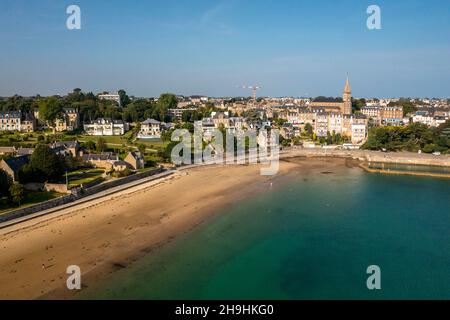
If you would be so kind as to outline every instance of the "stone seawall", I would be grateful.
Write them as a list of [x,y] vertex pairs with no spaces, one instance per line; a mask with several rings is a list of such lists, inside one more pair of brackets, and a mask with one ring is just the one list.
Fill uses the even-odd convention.
[[444,173],[423,172],[413,171],[404,171],[388,169],[376,169],[370,168],[368,165],[360,163],[359,166],[360,167],[367,172],[372,173],[384,174],[399,175],[406,175],[419,176],[426,177],[443,178],[450,179],[450,174]]
[[353,159],[371,163],[371,162],[413,165],[433,166],[446,167],[450,167],[450,156],[437,156],[426,154],[420,154],[407,152],[389,153],[375,151],[359,150],[334,150],[318,148],[312,149],[292,148],[294,149],[286,149],[281,152],[280,158],[299,157],[324,158],[328,157]]
[[20,218],[42,211],[47,210],[71,203],[73,202],[106,190],[140,180],[163,172],[164,169],[160,168],[140,173],[123,178],[104,183],[93,187],[81,190],[73,194],[54,199],[24,208],[7,212],[0,215],[0,223],[9,221]]

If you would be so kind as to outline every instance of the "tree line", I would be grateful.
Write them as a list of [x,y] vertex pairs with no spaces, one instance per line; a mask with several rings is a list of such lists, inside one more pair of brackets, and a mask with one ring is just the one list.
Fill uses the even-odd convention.
[[407,151],[416,152],[420,151],[427,153],[439,152],[448,154],[450,150],[450,119],[447,122],[438,127],[429,127],[425,124],[417,123],[412,124],[405,127],[375,127],[370,130],[367,142],[363,145],[363,149],[374,150],[378,150],[399,151],[403,150]]
[[23,97],[16,95],[12,97],[0,99],[0,111],[21,111],[25,113],[29,113],[39,109],[39,118],[45,121],[53,128],[57,119],[62,119],[66,108],[74,108],[78,109],[81,122],[87,122],[100,118],[111,118],[117,120],[123,120],[127,122],[135,122],[142,121],[148,118],[153,118],[159,121],[170,121],[169,109],[177,107],[178,102],[176,96],[170,93],[161,94],[158,100],[138,98],[130,98],[124,90],[119,90],[120,106],[115,102],[100,99],[91,92],[84,93],[81,89],[77,88],[70,93],[63,97],[58,96],[42,97],[38,95],[33,97]]

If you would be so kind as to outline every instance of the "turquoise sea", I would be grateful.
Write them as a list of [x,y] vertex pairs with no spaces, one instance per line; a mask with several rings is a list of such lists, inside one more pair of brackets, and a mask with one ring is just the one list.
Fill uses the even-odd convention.
[[[299,175],[291,181],[279,186],[275,185],[264,193],[228,208],[192,232],[178,239],[126,269],[120,270],[105,282],[86,289],[79,298],[112,299],[431,299],[450,299],[450,180],[421,177],[368,174],[357,168],[343,167],[329,172]],[[378,265],[381,270],[381,290],[369,291],[366,285],[366,268],[371,265]]]

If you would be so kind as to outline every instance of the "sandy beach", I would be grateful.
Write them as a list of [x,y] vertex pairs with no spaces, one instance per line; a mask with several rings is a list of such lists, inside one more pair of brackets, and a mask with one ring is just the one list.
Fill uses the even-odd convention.
[[76,207],[59,214],[52,214],[0,230],[0,299],[47,299],[51,298],[64,299],[73,297],[73,292],[66,289],[66,268],[70,265],[77,265],[81,268],[83,288],[100,279],[104,279],[116,270],[126,267],[144,255],[149,254],[184,233],[188,232],[211,217],[222,208],[264,191],[272,185],[280,184],[301,172],[333,166],[342,165],[346,160],[330,160],[325,163],[319,160],[281,161],[279,174],[272,176],[260,176],[259,166],[236,166],[202,167],[181,172],[154,186],[144,186],[130,193],[118,194],[104,202],[96,201],[88,206]]

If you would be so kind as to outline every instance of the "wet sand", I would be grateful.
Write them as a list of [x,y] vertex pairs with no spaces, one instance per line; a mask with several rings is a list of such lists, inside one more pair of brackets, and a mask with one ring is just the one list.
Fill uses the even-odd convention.
[[114,198],[103,201],[96,200],[90,207],[72,208],[66,213],[52,214],[21,224],[0,230],[0,299],[64,299],[73,297],[73,292],[66,289],[66,268],[71,265],[80,266],[82,273],[82,286],[87,287],[97,281],[107,279],[113,272],[126,267],[143,256],[150,254],[178,236],[191,231],[228,206],[265,191],[271,186],[283,183],[306,172],[324,169],[328,170],[345,165],[348,161],[340,159],[330,159],[325,161],[308,159],[291,159],[280,161],[280,172],[274,176],[260,176],[259,166],[227,166],[194,168],[180,173],[154,186],[139,189],[132,193],[117,194]]

